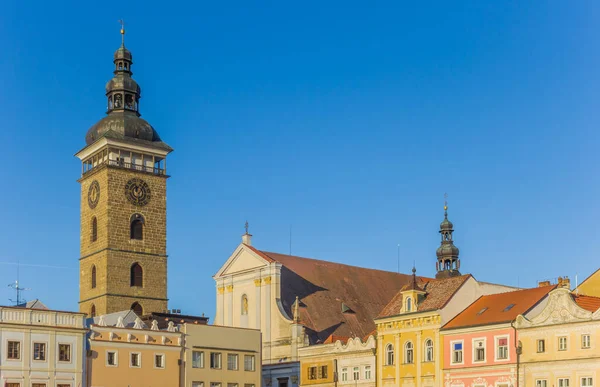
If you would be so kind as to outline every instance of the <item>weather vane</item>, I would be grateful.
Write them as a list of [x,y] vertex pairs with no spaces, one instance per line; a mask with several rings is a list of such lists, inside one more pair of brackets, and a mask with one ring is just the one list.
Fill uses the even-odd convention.
[[245,223],[245,230],[246,234],[248,234],[249,226],[249,224],[247,220]]
[[447,201],[448,195],[446,192],[444,195],[444,210],[447,210],[448,208],[448,203]]
[[123,20],[122,19],[118,21],[121,25],[120,34],[121,32],[122,38],[122,44],[124,47],[124,39],[125,31],[124,24],[125,24]]

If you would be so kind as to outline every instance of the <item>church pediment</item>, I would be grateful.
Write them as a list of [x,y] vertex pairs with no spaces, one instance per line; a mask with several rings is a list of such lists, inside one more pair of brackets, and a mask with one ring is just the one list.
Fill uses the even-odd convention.
[[529,319],[520,314],[516,320],[516,324],[517,328],[523,328],[537,326],[543,326],[560,324],[564,324],[572,322],[582,322],[594,319],[593,313],[578,306],[573,299],[569,290],[562,288],[558,288],[549,293],[548,301],[546,306],[539,314]]
[[250,248],[243,244],[241,244],[234,252],[213,278],[217,278],[234,274],[246,272],[258,268],[267,266],[270,263],[256,253]]

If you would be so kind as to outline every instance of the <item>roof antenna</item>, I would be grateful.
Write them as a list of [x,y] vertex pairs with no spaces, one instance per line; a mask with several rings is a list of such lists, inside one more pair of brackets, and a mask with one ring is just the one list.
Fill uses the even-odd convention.
[[15,304],[15,306],[19,306],[27,301],[21,298],[21,293],[22,291],[31,290],[30,288],[23,288],[19,286],[20,268],[19,261],[17,261],[17,280],[13,283],[12,283],[7,286],[15,290],[16,294],[16,300],[9,299],[9,301]]

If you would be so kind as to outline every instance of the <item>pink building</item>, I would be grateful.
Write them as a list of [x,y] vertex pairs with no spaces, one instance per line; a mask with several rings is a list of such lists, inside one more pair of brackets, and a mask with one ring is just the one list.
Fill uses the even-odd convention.
[[516,331],[511,325],[519,314],[526,315],[545,305],[547,294],[557,286],[554,285],[484,296],[477,300],[442,327],[443,347],[443,374],[445,387],[517,387],[518,364]]

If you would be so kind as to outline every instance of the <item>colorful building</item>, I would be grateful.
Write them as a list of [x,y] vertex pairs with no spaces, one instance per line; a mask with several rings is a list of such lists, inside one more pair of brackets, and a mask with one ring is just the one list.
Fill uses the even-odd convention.
[[600,323],[600,298],[591,296],[572,294],[566,286],[550,291],[547,303],[534,314],[520,315],[516,318],[515,326],[518,331],[521,354],[518,359],[519,382],[515,387],[590,387],[597,386],[600,378]]
[[575,290],[577,294],[592,296],[596,297],[600,297],[600,268],[592,274],[579,284]]
[[325,387],[343,386],[356,387],[375,387],[376,383],[376,339],[371,335],[364,341],[359,338],[348,339],[345,343],[339,340],[335,342],[304,347],[299,349],[300,365],[301,372],[300,381],[300,386]]
[[84,380],[84,354],[86,329],[84,323],[86,314],[49,310],[39,302],[33,302],[23,307],[8,307],[0,306],[0,387],[81,387]]
[[515,318],[521,314],[527,316],[544,307],[547,296],[557,286],[546,286],[535,288],[482,296],[442,327],[444,386],[449,387],[511,387],[517,384],[517,332],[513,325]]

